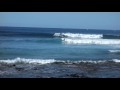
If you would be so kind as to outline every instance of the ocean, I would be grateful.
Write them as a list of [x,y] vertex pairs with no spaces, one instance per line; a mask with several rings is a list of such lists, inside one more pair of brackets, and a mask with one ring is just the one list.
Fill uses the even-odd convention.
[[[43,74],[37,73],[37,75],[42,75],[39,77],[72,77],[77,76],[82,73],[88,77],[120,77],[120,63],[120,30],[107,30],[87,29],[76,29],[56,28],[40,28],[20,27],[0,27],[0,65],[5,64],[3,63],[12,64],[26,65],[32,65],[30,66],[35,65],[41,67],[39,66],[44,66],[44,70]],[[0,76],[1,77],[20,77],[17,73],[16,76],[12,74],[4,73],[5,74],[1,73]],[[34,77],[30,74],[30,70],[27,74],[22,74],[21,77]],[[91,66],[93,71],[95,71],[96,66],[97,68],[96,72],[90,71]],[[80,68],[80,66],[84,66]],[[84,68],[86,67],[87,69]]]

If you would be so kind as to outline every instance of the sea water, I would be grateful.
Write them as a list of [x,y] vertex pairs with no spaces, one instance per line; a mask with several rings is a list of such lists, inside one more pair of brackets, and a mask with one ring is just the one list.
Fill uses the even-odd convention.
[[66,63],[71,63],[71,64],[83,62],[96,63],[101,63],[112,61],[114,64],[114,62],[119,63],[120,61],[120,30],[107,30],[87,29],[75,29],[55,28],[39,28],[19,27],[0,27],[0,62],[13,63],[21,61],[24,63],[37,63],[41,64],[56,63],[54,62],[60,63],[62,62],[68,64]]

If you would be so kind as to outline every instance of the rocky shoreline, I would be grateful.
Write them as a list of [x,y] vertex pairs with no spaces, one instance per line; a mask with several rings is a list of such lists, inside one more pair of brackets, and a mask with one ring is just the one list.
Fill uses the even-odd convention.
[[60,63],[62,64],[54,63],[42,65],[38,64],[11,64],[3,63],[1,64],[0,62],[0,78],[119,78],[120,76],[120,64],[118,63],[111,64],[113,63],[106,64],[108,63],[104,64],[92,64],[88,63],[87,65],[87,63],[75,64],[66,64]]

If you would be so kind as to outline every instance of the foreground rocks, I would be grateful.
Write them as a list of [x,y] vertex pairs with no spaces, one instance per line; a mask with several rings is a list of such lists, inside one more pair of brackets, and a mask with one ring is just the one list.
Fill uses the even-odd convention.
[[75,64],[71,65],[61,64],[53,63],[55,64],[47,64],[43,65],[35,64],[0,64],[0,78],[119,78],[120,76],[120,64],[113,64],[115,65],[105,64],[106,65],[102,64]]

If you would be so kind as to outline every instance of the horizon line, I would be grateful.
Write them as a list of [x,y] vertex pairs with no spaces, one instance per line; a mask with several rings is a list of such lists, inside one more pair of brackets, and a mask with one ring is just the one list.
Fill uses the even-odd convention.
[[[79,28],[65,28],[55,27],[57,28],[53,27],[36,27],[32,26],[34,27],[28,26],[30,27],[26,26],[0,26],[1,27],[14,27],[27,28],[46,28],[59,29],[81,29]],[[120,30],[120,29],[91,29],[94,30]],[[80,28],[83,29],[88,30],[88,28]],[[91,30],[90,28],[89,30]]]

